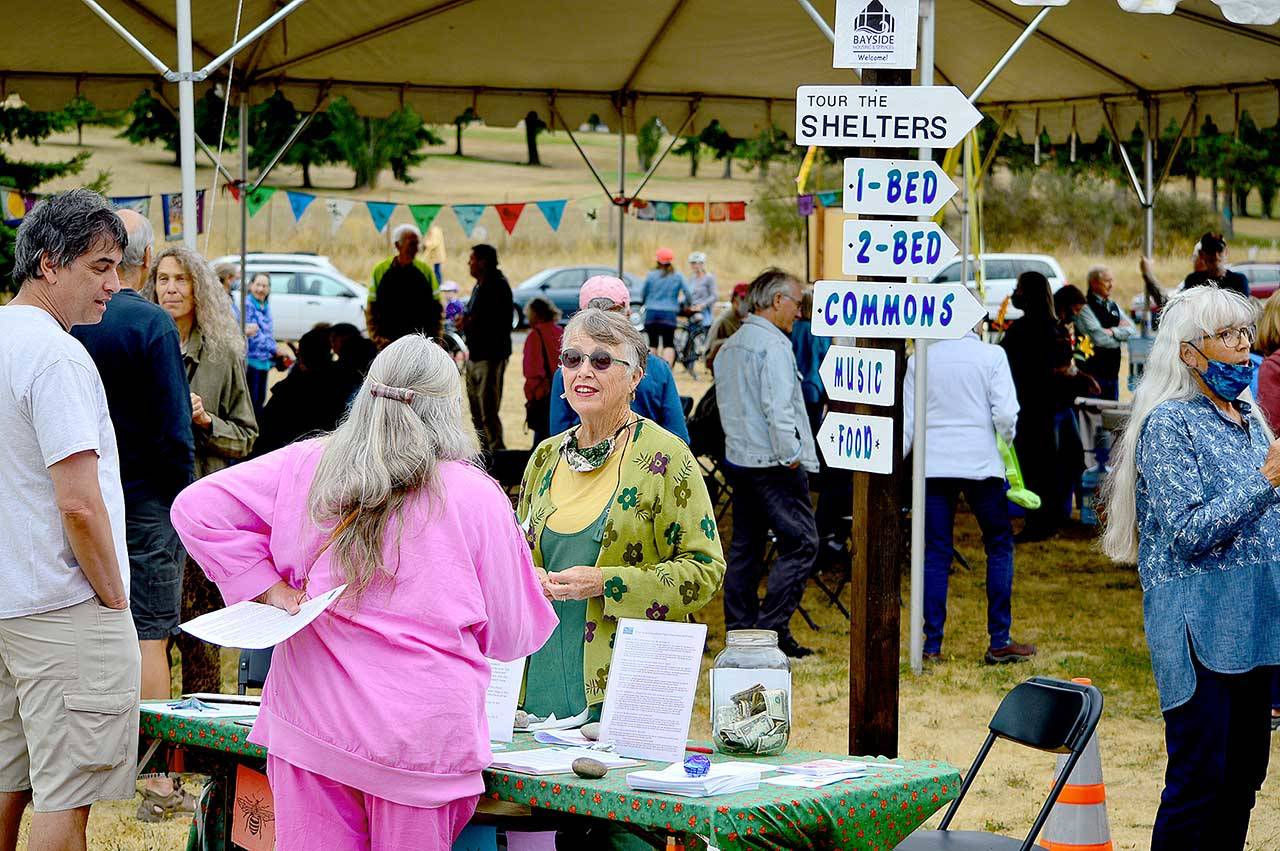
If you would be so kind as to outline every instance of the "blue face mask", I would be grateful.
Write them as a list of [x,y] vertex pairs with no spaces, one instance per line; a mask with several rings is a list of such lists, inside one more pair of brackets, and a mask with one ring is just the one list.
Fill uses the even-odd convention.
[[1255,372],[1255,367],[1252,362],[1241,364],[1232,364],[1209,359],[1207,369],[1200,374],[1207,386],[1220,398],[1229,402],[1235,400],[1247,388],[1251,385]]

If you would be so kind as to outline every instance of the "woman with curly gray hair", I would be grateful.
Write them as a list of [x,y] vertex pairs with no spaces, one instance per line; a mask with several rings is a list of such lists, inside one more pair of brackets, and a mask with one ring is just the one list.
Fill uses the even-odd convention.
[[[244,367],[245,341],[230,310],[226,293],[205,258],[185,247],[170,247],[158,255],[145,294],[173,317],[178,329],[191,395],[196,479],[202,478],[248,456],[258,433]],[[182,632],[175,639],[182,656],[182,692],[221,692],[222,680],[218,649]],[[217,592],[194,562],[188,561],[184,574],[181,617],[184,621],[221,607]]]

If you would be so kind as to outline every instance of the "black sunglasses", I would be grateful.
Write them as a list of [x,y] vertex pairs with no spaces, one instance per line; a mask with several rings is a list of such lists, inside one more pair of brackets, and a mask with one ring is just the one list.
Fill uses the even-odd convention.
[[569,370],[575,370],[581,367],[584,360],[588,360],[594,370],[601,372],[608,370],[616,362],[627,366],[631,366],[630,362],[615,357],[607,351],[599,349],[588,355],[574,348],[563,349],[560,355],[559,361],[562,367]]

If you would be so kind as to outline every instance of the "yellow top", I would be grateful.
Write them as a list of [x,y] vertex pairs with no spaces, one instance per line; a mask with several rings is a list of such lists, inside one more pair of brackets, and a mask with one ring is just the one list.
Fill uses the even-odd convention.
[[576,472],[569,467],[562,457],[558,460],[553,475],[550,492],[552,502],[557,507],[547,520],[547,527],[558,534],[572,534],[582,531],[596,521],[609,503],[618,487],[620,466],[626,453],[626,446],[618,446],[601,467],[591,472]]

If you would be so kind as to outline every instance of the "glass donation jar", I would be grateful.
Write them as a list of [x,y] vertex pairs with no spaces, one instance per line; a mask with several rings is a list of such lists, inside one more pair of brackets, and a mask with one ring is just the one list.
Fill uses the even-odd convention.
[[712,737],[717,750],[727,754],[768,756],[782,753],[788,745],[791,725],[791,677],[789,659],[779,648],[777,633],[771,630],[748,629],[728,631],[725,649],[718,654],[710,672]]

